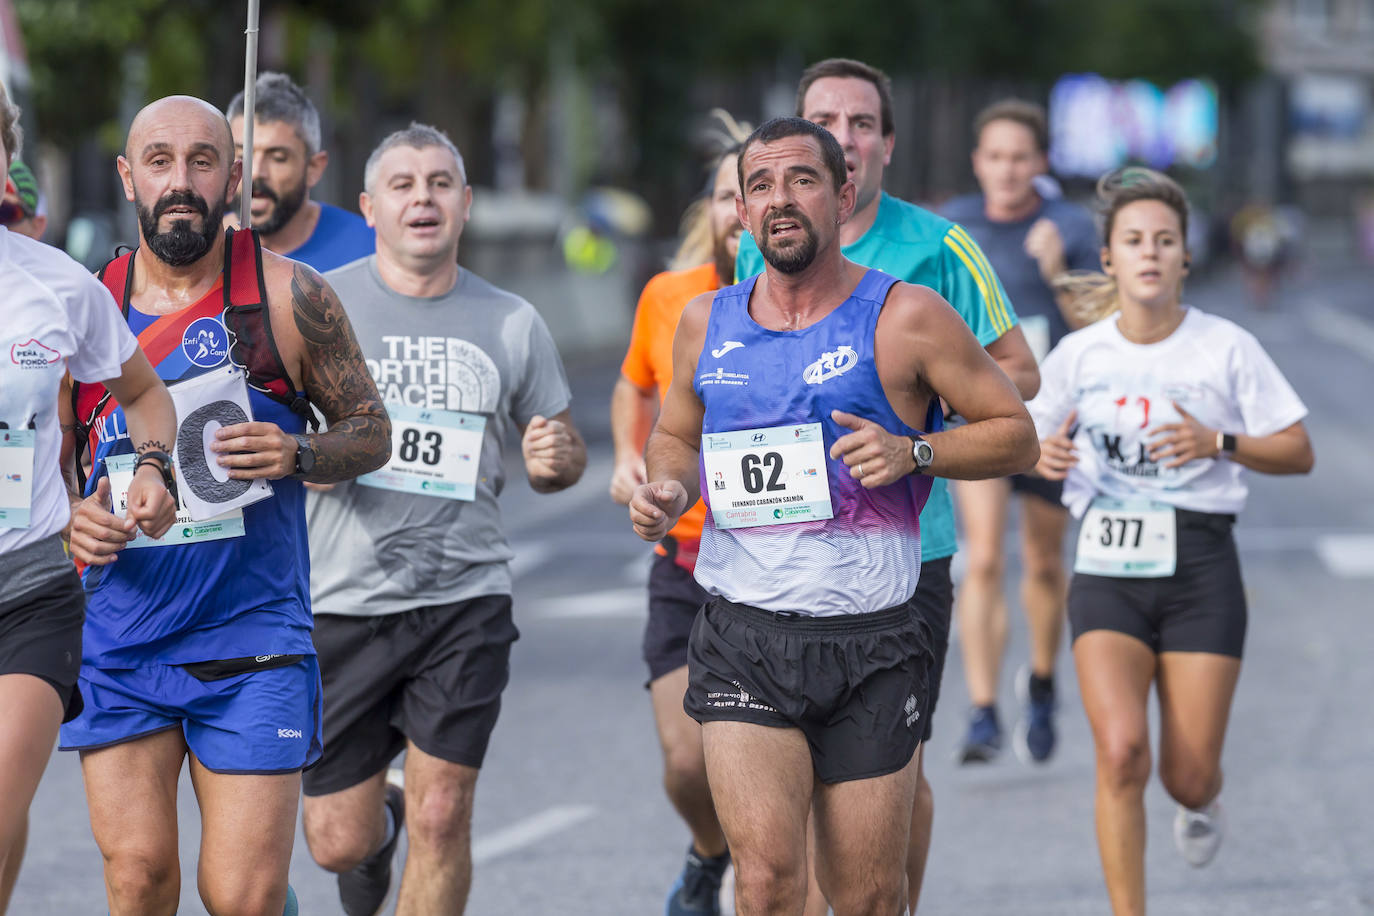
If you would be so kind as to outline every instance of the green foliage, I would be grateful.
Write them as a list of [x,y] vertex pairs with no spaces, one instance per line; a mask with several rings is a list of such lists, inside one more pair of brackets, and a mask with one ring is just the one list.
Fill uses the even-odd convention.
[[[1187,76],[1208,75],[1226,87],[1250,77],[1258,67],[1251,25],[1260,0],[850,0],[844,4],[769,0],[442,0],[263,0],[263,17],[284,13],[292,68],[302,72],[312,54],[332,53],[342,101],[361,82],[358,67],[392,104],[462,92],[472,96],[503,85],[535,97],[548,89],[554,53],[568,54],[579,72],[618,85],[652,174],[654,153],[678,142],[695,83],[705,77],[728,80],[765,73],[793,73],[807,62],[834,54],[865,59],[899,76],[932,75],[960,79],[1025,79],[1047,82],[1064,72],[1093,70],[1115,77],[1137,76],[1165,83]],[[30,54],[38,121],[46,137],[63,144],[93,135],[112,136],[139,103],[168,92],[226,93],[241,73],[243,0],[14,0]]]

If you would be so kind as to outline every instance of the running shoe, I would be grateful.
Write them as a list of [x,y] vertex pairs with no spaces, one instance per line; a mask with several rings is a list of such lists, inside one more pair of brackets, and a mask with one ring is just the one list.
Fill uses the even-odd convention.
[[1199,810],[1189,809],[1182,805],[1178,806],[1174,822],[1174,837],[1176,845],[1185,860],[1192,866],[1198,868],[1205,866],[1215,857],[1224,835],[1226,824],[1224,812],[1218,800],[1213,800],[1208,806]]
[[665,916],[696,916],[700,914],[720,916],[719,896],[723,875],[730,861],[729,852],[713,858],[704,857],[695,852],[694,846],[689,846],[684,867],[670,890],[666,903]]
[[1031,683],[1031,670],[1028,665],[1021,668],[1015,680],[1016,692],[1022,707],[1022,714],[1013,733],[1013,747],[1022,763],[1044,764],[1053,754],[1056,743],[1054,716],[1056,705],[1054,691],[1052,686],[1046,691],[1033,691]]
[[969,729],[959,756],[960,765],[991,762],[999,755],[1002,744],[1002,734],[995,707],[975,707],[971,710]]
[[392,861],[402,830],[404,818],[404,794],[401,788],[388,784],[386,788],[385,803],[394,818],[395,829],[390,839],[370,857],[349,871],[338,876],[339,895],[344,913],[348,916],[376,916],[382,909],[391,887],[392,875]]

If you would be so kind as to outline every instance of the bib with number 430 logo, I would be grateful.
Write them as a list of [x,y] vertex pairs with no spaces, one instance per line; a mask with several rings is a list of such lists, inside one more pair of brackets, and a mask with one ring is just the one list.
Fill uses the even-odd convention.
[[1159,578],[1173,575],[1176,568],[1176,532],[1175,509],[1171,506],[1146,499],[1122,500],[1098,496],[1085,514],[1079,534],[1074,571],[1093,575],[1130,578]]
[[392,457],[382,469],[356,478],[359,485],[455,500],[474,501],[486,418],[480,415],[459,411],[388,405],[393,430]]
[[833,517],[821,424],[811,424],[702,434],[702,455],[713,522],[718,529],[752,527],[829,519]]

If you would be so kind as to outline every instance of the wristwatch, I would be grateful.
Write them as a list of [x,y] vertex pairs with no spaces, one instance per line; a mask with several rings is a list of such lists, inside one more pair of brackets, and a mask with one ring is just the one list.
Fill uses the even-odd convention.
[[1236,450],[1237,444],[1235,435],[1217,431],[1216,448],[1218,453],[1218,457],[1224,457],[1229,458]]
[[912,443],[912,454],[915,465],[912,473],[924,473],[933,461],[934,454],[933,449],[929,442],[920,436],[908,436]]
[[292,476],[298,478],[307,475],[313,471],[316,461],[316,454],[307,435],[296,434],[292,436],[298,444],[295,461],[295,468]]
[[145,464],[157,463],[156,467],[160,474],[166,488],[175,500],[177,496],[175,480],[172,469],[172,459],[166,452],[155,450],[149,450],[140,453],[135,465],[135,472]]

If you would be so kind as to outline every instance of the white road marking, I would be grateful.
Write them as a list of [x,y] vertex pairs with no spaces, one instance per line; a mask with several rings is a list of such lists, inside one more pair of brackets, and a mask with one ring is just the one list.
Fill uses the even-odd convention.
[[1344,578],[1367,578],[1374,577],[1374,534],[1349,534],[1347,535],[1329,535],[1318,538],[1315,544],[1315,550],[1327,568],[1333,575]]
[[480,865],[568,829],[595,816],[597,812],[596,807],[585,805],[564,805],[553,807],[502,829],[488,836],[476,839],[472,846],[472,860],[474,865]]
[[1319,302],[1309,302],[1305,310],[1309,327],[1315,335],[1331,343],[1347,348],[1374,363],[1374,324],[1356,316],[1338,310]]
[[608,618],[643,618],[647,613],[647,593],[642,585],[629,587],[615,588],[529,601],[527,605],[531,614],[544,619]]

